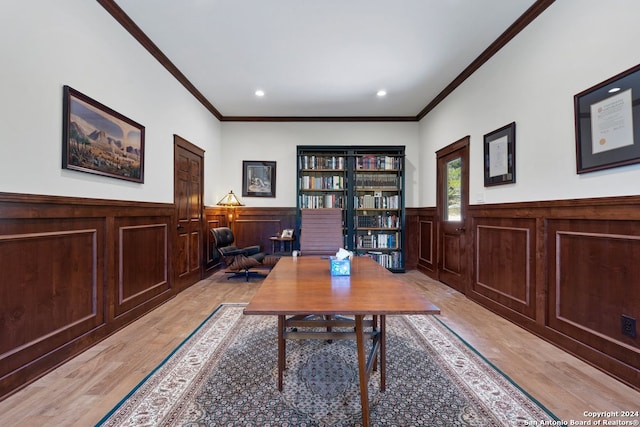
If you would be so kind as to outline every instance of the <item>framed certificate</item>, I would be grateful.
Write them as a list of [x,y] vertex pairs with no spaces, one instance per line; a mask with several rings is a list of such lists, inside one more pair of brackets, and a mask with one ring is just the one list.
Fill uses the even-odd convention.
[[515,159],[515,121],[484,136],[484,183],[485,187],[511,183],[515,183],[515,168],[516,164]]
[[640,162],[640,64],[574,96],[576,140],[576,155],[577,173],[583,173],[632,164]]

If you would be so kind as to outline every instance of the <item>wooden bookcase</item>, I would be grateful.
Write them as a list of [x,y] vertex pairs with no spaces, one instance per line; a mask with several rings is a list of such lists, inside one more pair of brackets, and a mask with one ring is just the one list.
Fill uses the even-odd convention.
[[300,222],[302,209],[341,208],[343,213],[342,223],[344,242],[343,247],[354,252],[357,256],[370,256],[390,270],[396,272],[404,272],[404,225],[405,217],[404,194],[404,178],[405,146],[297,146],[297,203],[298,233],[305,232],[300,230]]

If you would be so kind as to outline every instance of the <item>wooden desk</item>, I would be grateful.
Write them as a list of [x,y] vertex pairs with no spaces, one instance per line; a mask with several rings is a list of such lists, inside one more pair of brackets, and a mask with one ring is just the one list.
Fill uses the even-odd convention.
[[[379,352],[381,381],[380,387],[384,392],[386,370],[385,341],[386,329],[385,325],[386,315],[411,314],[440,314],[440,310],[415,289],[398,279],[390,272],[368,257],[356,257],[352,260],[351,276],[330,276],[329,259],[302,256],[282,258],[269,274],[244,311],[248,315],[278,315],[278,389],[282,390],[282,372],[286,366],[286,339],[298,338],[287,327],[301,325],[303,317],[308,315],[325,316],[316,326],[326,327],[326,332],[302,333],[301,337],[310,338],[309,334],[320,334],[312,337],[334,339],[345,338],[356,339],[363,426],[370,424],[367,382],[371,371],[375,366]],[[348,324],[355,326],[355,333],[345,334],[331,331],[332,326],[344,326]],[[368,360],[365,356],[365,337],[373,339],[373,345]],[[354,320],[349,324],[334,315],[353,316]],[[372,316],[372,320],[364,320],[367,315]]]

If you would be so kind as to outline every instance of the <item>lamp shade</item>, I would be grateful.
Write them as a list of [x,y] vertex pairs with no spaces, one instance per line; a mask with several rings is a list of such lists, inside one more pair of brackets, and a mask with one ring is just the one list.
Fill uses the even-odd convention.
[[217,204],[219,206],[231,207],[240,206],[244,206],[238,199],[231,189],[231,191],[228,194],[223,197]]

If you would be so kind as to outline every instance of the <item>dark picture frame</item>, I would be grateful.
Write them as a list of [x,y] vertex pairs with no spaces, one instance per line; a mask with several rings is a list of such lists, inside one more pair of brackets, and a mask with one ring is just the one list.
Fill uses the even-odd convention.
[[93,99],[66,85],[63,88],[63,123],[62,168],[90,173],[140,183],[144,183],[144,157],[145,127]]
[[574,96],[576,148],[576,166],[578,174],[612,168],[631,164],[640,163],[640,65],[637,65]]
[[276,197],[276,161],[243,161],[242,195],[246,197]]
[[485,187],[507,184],[516,182],[516,123],[512,122],[496,130],[484,135],[484,183]]

